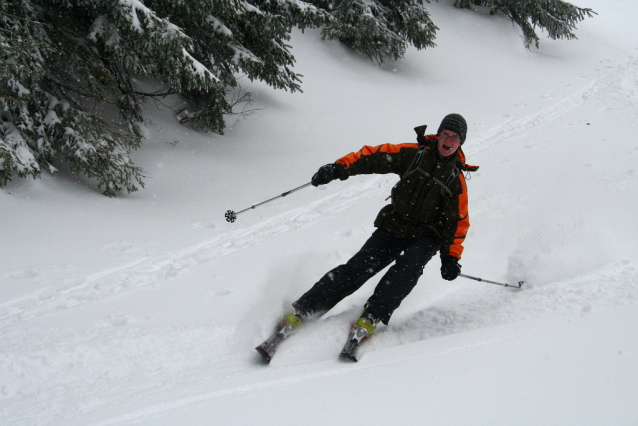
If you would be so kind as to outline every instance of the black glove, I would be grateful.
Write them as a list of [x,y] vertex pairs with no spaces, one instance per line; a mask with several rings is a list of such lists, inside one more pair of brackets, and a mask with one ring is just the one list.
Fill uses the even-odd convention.
[[312,185],[316,187],[317,186],[326,184],[332,181],[341,177],[342,166],[336,163],[331,163],[320,167],[318,171],[314,174],[311,180]]
[[458,259],[450,255],[441,256],[441,274],[442,278],[446,280],[451,281],[457,278],[461,271],[461,266],[458,262]]

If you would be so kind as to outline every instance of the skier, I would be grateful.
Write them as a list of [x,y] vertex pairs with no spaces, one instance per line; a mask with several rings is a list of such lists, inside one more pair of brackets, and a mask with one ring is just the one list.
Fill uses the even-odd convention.
[[369,279],[390,264],[395,262],[379,282],[372,295],[365,304],[361,316],[354,324],[341,357],[356,361],[355,352],[361,341],[371,335],[380,321],[387,325],[392,314],[415,286],[425,266],[436,253],[440,252],[442,279],[455,280],[461,271],[459,260],[463,251],[462,244],[469,227],[467,188],[462,171],[475,171],[477,167],[466,165],[464,155],[460,148],[466,139],[467,123],[460,114],[449,114],[442,120],[436,135],[425,136],[425,126],[416,129],[418,143],[386,144],[374,147],[364,146],[360,151],[348,154],[333,163],[322,166],[312,178],[312,185],[317,186],[326,184],[336,179],[344,180],[354,175],[395,173],[402,177],[391,191],[391,203],[380,211],[373,225],[377,228],[360,250],[346,263],[335,268],[326,274],[308,291],[292,304],[294,310],[285,316],[282,330],[256,348],[268,362],[272,356],[276,345],[287,337],[305,321],[321,316],[358,289]]

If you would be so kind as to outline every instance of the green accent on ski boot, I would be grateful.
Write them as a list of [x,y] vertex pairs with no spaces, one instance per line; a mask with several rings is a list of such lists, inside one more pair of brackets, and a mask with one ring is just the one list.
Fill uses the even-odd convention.
[[303,323],[302,319],[293,312],[290,312],[284,319],[284,323],[290,324],[293,328],[297,328]]
[[371,335],[374,331],[376,327],[375,323],[370,321],[369,319],[362,316],[357,321],[354,325],[360,327],[367,331],[367,336]]

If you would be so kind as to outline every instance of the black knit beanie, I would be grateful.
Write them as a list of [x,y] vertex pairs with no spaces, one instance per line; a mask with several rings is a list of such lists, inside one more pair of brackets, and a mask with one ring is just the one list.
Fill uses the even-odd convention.
[[452,113],[454,114],[448,114],[442,121],[437,132],[437,135],[440,135],[442,130],[448,130],[454,132],[458,134],[461,140],[461,145],[463,144],[466,138],[467,130],[467,124],[465,119],[459,114]]

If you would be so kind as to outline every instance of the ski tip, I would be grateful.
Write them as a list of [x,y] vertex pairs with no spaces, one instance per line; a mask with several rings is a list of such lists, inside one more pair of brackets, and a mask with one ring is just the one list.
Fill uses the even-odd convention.
[[270,354],[266,351],[260,346],[259,346],[254,349],[259,353],[260,357],[260,364],[268,365],[272,359]]
[[341,352],[339,356],[340,359],[346,361],[354,362],[358,362],[357,358],[354,355],[347,352]]

